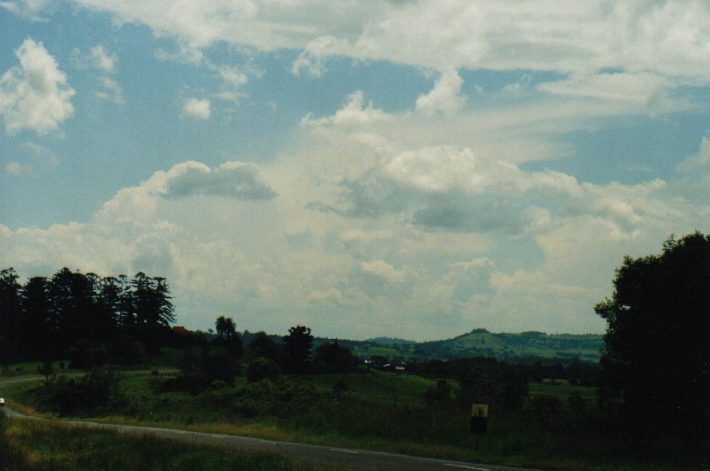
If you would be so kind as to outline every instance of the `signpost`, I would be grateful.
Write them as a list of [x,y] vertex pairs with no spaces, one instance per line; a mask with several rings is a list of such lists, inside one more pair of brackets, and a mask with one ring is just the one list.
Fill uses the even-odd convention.
[[470,423],[470,432],[478,434],[486,433],[487,429],[488,413],[488,404],[473,404],[472,409]]
[[479,435],[486,433],[487,429],[488,413],[488,404],[473,404],[472,406],[470,422],[470,432],[476,434],[475,449],[478,453],[479,443]]

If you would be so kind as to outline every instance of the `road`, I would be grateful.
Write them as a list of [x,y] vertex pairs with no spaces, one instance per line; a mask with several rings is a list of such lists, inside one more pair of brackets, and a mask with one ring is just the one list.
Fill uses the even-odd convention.
[[[23,414],[7,406],[4,411],[8,417],[22,418],[34,420],[50,420],[75,426],[116,431],[126,433],[148,434],[162,438],[200,444],[273,453],[299,459],[348,466],[355,470],[372,471],[454,471],[458,470],[489,471],[540,471],[535,469],[427,458],[400,454],[354,449],[349,449],[261,439],[243,436],[188,431],[184,430],[152,427],[112,424],[66,419],[49,419]],[[0,389],[14,383],[36,381],[43,377],[37,376],[0,380]]]

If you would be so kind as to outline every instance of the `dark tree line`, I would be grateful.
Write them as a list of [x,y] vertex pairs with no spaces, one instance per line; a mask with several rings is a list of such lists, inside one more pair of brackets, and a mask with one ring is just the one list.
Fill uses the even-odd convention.
[[156,353],[170,338],[170,324],[175,320],[168,282],[162,277],[152,277],[140,272],[130,279],[124,275],[103,277],[90,273],[86,274],[63,268],[50,277],[31,276],[23,285],[13,267],[0,270],[0,363],[6,363],[17,359],[44,358],[67,356],[80,362],[94,359],[98,362],[113,361],[129,362],[137,360],[145,353]]
[[677,240],[672,238],[666,241],[660,254],[634,259],[627,256],[616,273],[613,296],[595,306],[596,312],[608,322],[605,345],[600,364],[602,368],[602,398],[609,411],[618,410],[620,422],[637,438],[669,434],[710,448],[710,236],[694,233]]

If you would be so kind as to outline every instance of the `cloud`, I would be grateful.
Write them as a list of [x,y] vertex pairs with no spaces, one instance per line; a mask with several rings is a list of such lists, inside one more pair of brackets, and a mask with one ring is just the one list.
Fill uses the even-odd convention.
[[15,52],[20,62],[19,66],[12,67],[0,77],[0,115],[4,120],[7,133],[14,134],[24,129],[31,129],[40,133],[45,133],[57,128],[59,124],[72,116],[75,109],[70,101],[76,92],[68,85],[66,74],[59,69],[56,62],[41,43],[27,38]]
[[110,101],[119,105],[125,104],[122,88],[117,81],[113,78],[116,73],[119,60],[118,56],[106,50],[103,45],[96,45],[83,54],[79,49],[74,49],[72,53],[72,58],[76,67],[82,69],[90,69],[96,72],[96,80],[102,86],[101,90],[95,92],[95,96],[103,100]]
[[703,137],[701,142],[699,151],[695,154],[688,157],[681,162],[677,167],[678,171],[685,174],[691,174],[697,172],[702,172],[704,173],[710,170],[710,139]]
[[682,220],[685,207],[678,201],[669,202],[669,188],[665,181],[657,179],[635,185],[579,183],[573,176],[553,171],[526,171],[514,164],[476,155],[471,149],[443,146],[407,151],[380,159],[356,177],[342,179],[338,184],[340,192],[333,201],[310,204],[309,208],[350,218],[405,220],[422,230],[447,231],[516,236],[543,232],[561,218],[586,216],[600,218],[614,228],[611,234],[620,239],[632,237],[648,225],[663,225],[663,220]]
[[260,5],[228,0],[199,1],[177,5],[167,0],[143,1],[75,0],[81,6],[111,13],[118,22],[143,23],[160,35],[169,35],[194,48],[206,48],[218,42],[245,46],[262,51],[299,49],[303,51],[293,65],[294,73],[322,74],[322,58],[331,55],[347,56],[360,60],[382,60],[440,70],[448,69],[531,70],[577,74],[616,68],[632,73],[645,71],[673,79],[677,83],[710,80],[705,63],[710,50],[710,6],[703,2],[664,2],[621,0],[610,5],[603,0],[575,3],[543,3],[533,0],[523,0],[512,5],[506,1],[390,2],[364,1],[335,6],[325,1]]
[[0,1],[0,8],[3,8],[21,17],[34,22],[47,21],[47,20],[38,15],[47,8],[50,2],[49,0],[19,0],[17,1]]
[[486,233],[492,233],[519,234],[525,225],[524,211],[517,202],[513,201],[509,198],[501,197],[468,198],[460,194],[434,198],[422,207],[413,211],[412,216],[412,222],[421,228]]
[[675,103],[666,95],[670,82],[657,74],[649,73],[599,73],[590,75],[574,76],[562,81],[544,83],[539,85],[538,89],[552,94],[628,103],[651,113],[659,113],[687,105],[679,102]]
[[595,212],[601,198],[590,198],[595,187],[580,185],[574,177],[553,171],[525,172],[514,164],[497,159],[478,156],[471,149],[448,146],[438,146],[406,151],[396,154],[385,155],[356,177],[342,179],[339,183],[340,194],[334,203],[311,203],[310,208],[354,218],[379,218],[398,214],[421,229],[490,233],[521,234],[525,229],[543,225],[545,210],[535,206],[544,203],[555,211],[574,205],[580,211]]
[[215,66],[210,64],[210,68],[215,72],[222,82],[221,89],[212,95],[216,98],[227,102],[238,103],[246,94],[240,90],[248,83],[249,79],[247,74],[236,68],[231,66]]
[[11,161],[6,165],[5,169],[8,174],[15,176],[34,175],[52,170],[59,165],[59,161],[53,152],[45,147],[32,142],[25,142],[17,147],[20,155],[24,155],[23,162]]
[[206,120],[210,118],[211,110],[211,105],[210,100],[206,99],[188,98],[183,105],[183,116],[197,120]]
[[114,79],[107,77],[99,77],[98,82],[103,86],[103,90],[95,92],[95,94],[98,98],[109,101],[120,105],[125,103],[123,96],[123,91],[121,86]]
[[15,176],[27,175],[32,173],[32,168],[26,165],[21,164],[15,161],[11,161],[6,164],[5,169],[8,174]]
[[[290,71],[297,76],[317,78],[325,74],[328,57],[351,58],[353,64],[388,62],[442,73],[430,93],[420,96],[415,109],[428,116],[453,114],[465,108],[466,97],[461,91],[461,72],[486,70],[516,72],[528,77],[545,77],[543,85],[522,80],[511,84],[500,94],[507,100],[532,98],[553,103],[549,95],[566,98],[567,107],[574,105],[577,118],[583,115],[609,116],[641,113],[655,116],[693,107],[695,90],[710,83],[706,59],[710,53],[710,5],[700,1],[660,2],[649,0],[620,0],[610,4],[605,0],[591,0],[582,4],[520,0],[513,5],[503,0],[394,2],[360,1],[336,6],[324,1],[257,4],[227,0],[198,1],[176,4],[168,0],[143,1],[73,0],[76,5],[110,14],[116,24],[144,24],[158,37],[173,39],[176,51],[157,50],[156,57],[214,69],[207,50],[222,43],[252,57],[277,51],[295,55]],[[235,104],[244,98],[243,89],[224,82],[210,97]]]
[[177,51],[167,51],[161,48],[156,50],[155,55],[156,59],[163,61],[171,61],[183,64],[196,65],[200,65],[205,61],[205,57],[201,50],[188,44],[184,41],[178,40],[176,45],[177,47]]
[[356,91],[350,95],[346,104],[331,117],[316,118],[309,114],[302,119],[301,125],[307,127],[346,126],[367,126],[378,122],[387,120],[388,116],[384,111],[374,108],[370,101],[365,106],[365,97],[363,91]]
[[91,48],[89,52],[89,56],[92,66],[96,69],[110,75],[115,72],[118,60],[116,56],[108,53],[102,45],[98,45]]
[[[701,218],[706,202],[690,203],[669,183],[654,180],[636,185],[586,183],[555,172],[532,172],[486,159],[470,149],[445,146],[392,152],[366,161],[366,177],[360,167],[361,144],[307,133],[313,144],[290,148],[288,153],[265,166],[231,162],[212,168],[200,162],[186,162],[156,173],[140,184],[120,190],[86,223],[57,224],[48,228],[0,228],[0,250],[23,275],[49,273],[64,265],[104,274],[131,273],[140,270],[167,277],[172,286],[180,322],[195,327],[206,325],[222,312],[238,312],[241,326],[278,332],[300,322],[325,335],[355,338],[406,331],[417,339],[452,336],[478,325],[497,331],[543,330],[557,332],[603,331],[604,322],[593,314],[593,305],[611,292],[613,273],[626,254],[638,256],[657,251],[668,233],[684,234],[696,219],[700,230],[708,230],[707,217]],[[342,176],[354,168],[359,171],[351,178],[361,186],[375,185],[360,203],[361,216],[305,209],[305,202],[316,199],[332,207],[344,202],[344,179],[319,178],[326,170]],[[446,220],[447,209],[461,215]],[[390,192],[381,200],[374,196],[380,191]],[[305,244],[292,239],[308,236]],[[438,158],[442,170],[433,172]]]
[[455,70],[451,70],[443,72],[430,92],[417,98],[416,103],[416,109],[421,112],[428,114],[433,114],[437,112],[451,113],[463,108],[466,102],[466,97],[461,95],[461,86],[463,81]]
[[192,162],[174,167],[169,173],[166,185],[165,196],[169,198],[179,198],[199,195],[228,197],[240,200],[269,200],[275,197],[276,193],[259,179],[256,167],[251,165],[234,162],[228,163],[214,169],[211,169],[205,165]]
[[299,77],[303,73],[313,78],[321,77],[325,70],[323,64],[325,55],[334,55],[338,50],[343,51],[347,49],[347,43],[332,36],[321,36],[310,41],[292,64],[291,73]]
[[470,148],[461,149],[449,146],[438,146],[403,152],[394,157],[386,167],[386,172],[395,180],[403,184],[428,193],[441,193],[453,190],[460,190],[478,192],[495,185],[512,183],[519,175],[518,169],[512,164],[496,160],[489,160],[476,156]]
[[405,271],[398,270],[393,266],[385,261],[381,260],[373,260],[368,262],[363,262],[359,265],[362,272],[376,277],[388,283],[400,283],[404,281],[406,277]]

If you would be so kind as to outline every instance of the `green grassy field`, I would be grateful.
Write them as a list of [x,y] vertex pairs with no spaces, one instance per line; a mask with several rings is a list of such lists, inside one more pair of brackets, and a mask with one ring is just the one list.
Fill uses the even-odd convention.
[[[435,457],[516,465],[526,465],[549,469],[600,470],[651,470],[699,469],[693,461],[660,453],[639,455],[628,452],[626,438],[609,431],[594,430],[589,424],[593,414],[596,394],[593,388],[574,386],[564,383],[534,383],[530,385],[530,398],[524,411],[508,411],[492,405],[488,434],[477,439],[468,432],[468,408],[452,403],[446,407],[426,407],[423,394],[435,381],[414,375],[374,372],[348,375],[309,375],[273,382],[247,383],[244,378],[238,378],[233,386],[214,388],[194,396],[186,393],[160,392],[160,385],[168,377],[163,375],[124,375],[119,387],[125,399],[119,408],[101,414],[97,420],[130,424],[148,424],[166,427],[249,435],[264,438],[397,452]],[[37,386],[24,384],[8,387],[4,393],[13,401],[17,400],[40,410],[48,411],[38,400]],[[583,406],[568,407],[568,398],[575,393],[584,400]],[[346,390],[336,395],[332,387],[339,378],[345,380]],[[556,398],[552,402],[537,398]]]
[[[5,378],[29,375],[34,375],[38,374],[38,370],[44,363],[40,361],[27,361],[25,362],[18,362],[6,365],[0,369],[0,378],[5,377]],[[69,363],[68,361],[63,361],[57,360],[52,362],[53,369],[58,372],[77,372],[78,370],[71,369],[68,367]]]
[[24,420],[9,420],[0,447],[0,468],[16,471],[75,470],[159,470],[184,471],[222,469],[260,471],[346,471],[351,468],[292,460],[273,454],[238,451],[230,449],[193,445],[143,435],[94,430],[63,425]]
[[595,387],[571,385],[566,380],[554,380],[556,381],[534,382],[529,383],[529,396],[532,398],[544,396],[549,397],[554,397],[564,402],[571,396],[576,393],[587,403],[591,405],[595,403],[597,399],[597,392]]

